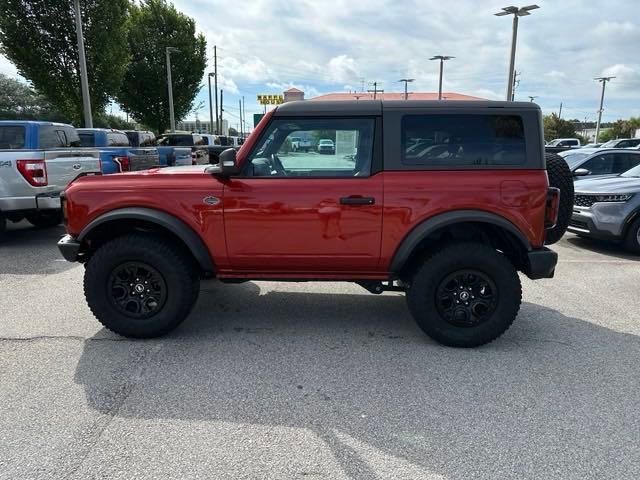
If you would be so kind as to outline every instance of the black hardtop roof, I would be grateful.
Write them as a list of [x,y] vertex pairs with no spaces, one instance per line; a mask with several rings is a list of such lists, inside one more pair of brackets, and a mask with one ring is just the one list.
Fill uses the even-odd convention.
[[309,115],[334,114],[346,115],[350,114],[359,115],[380,115],[383,110],[442,109],[484,109],[489,108],[517,110],[540,110],[539,106],[532,102],[519,102],[472,100],[426,100],[422,101],[414,100],[396,100],[392,101],[370,100],[326,101],[307,101],[288,102],[277,107],[274,112],[274,116]]

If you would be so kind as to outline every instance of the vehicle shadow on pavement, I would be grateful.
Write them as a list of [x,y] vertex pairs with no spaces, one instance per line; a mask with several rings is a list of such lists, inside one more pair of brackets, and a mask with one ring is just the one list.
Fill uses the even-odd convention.
[[565,237],[568,243],[575,247],[583,248],[592,252],[621,259],[628,260],[640,261],[640,256],[625,251],[621,244],[613,242],[607,242],[602,240],[590,239],[572,235]]
[[65,233],[65,228],[61,225],[51,228],[39,228],[33,227],[25,221],[14,224],[9,222],[3,240],[0,244],[0,274],[26,275],[33,274],[49,274],[61,272],[78,265],[64,261],[57,247],[57,242]]
[[[622,333],[527,302],[511,330],[491,344],[477,349],[456,349],[439,346],[423,335],[407,312],[403,295],[335,294],[262,291],[256,283],[239,285],[212,285],[204,289],[192,317],[174,334],[161,340],[135,342],[121,339],[104,330],[86,341],[75,375],[75,382],[83,387],[89,406],[105,414],[124,418],[199,421],[250,427],[308,432],[321,439],[349,478],[388,478],[382,471],[411,472],[412,479],[438,475],[448,479],[489,478],[637,478],[640,461],[640,369],[640,337]],[[288,461],[297,465],[294,448]]]

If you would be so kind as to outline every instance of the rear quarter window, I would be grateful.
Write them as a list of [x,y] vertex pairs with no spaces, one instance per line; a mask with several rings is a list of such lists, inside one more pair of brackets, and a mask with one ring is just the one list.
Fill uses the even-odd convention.
[[447,169],[449,167],[498,166],[521,165],[527,162],[523,119],[517,115],[458,114],[431,114],[427,115],[405,115],[402,120],[401,129],[401,162],[405,165]]
[[53,125],[41,125],[39,129],[38,138],[38,144],[41,149],[57,148],[66,147],[66,136],[60,127]]
[[95,147],[95,134],[92,132],[82,132],[79,134],[80,144],[83,147]]
[[25,147],[25,128],[22,126],[0,126],[0,149],[21,149]]
[[128,138],[126,134],[117,132],[111,132],[107,134],[107,146],[116,146],[120,147],[125,146],[127,147],[130,146]]

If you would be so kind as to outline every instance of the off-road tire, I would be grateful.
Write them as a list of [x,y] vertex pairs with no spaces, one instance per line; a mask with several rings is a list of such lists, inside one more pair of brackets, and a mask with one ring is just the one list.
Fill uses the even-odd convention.
[[[432,339],[446,346],[470,348],[489,343],[501,335],[509,328],[516,317],[521,303],[521,283],[516,270],[513,265],[505,256],[488,246],[479,243],[465,242],[451,245],[435,253],[420,266],[412,278],[406,295],[409,308],[419,327]],[[461,326],[453,324],[442,315],[437,305],[437,295],[441,285],[450,276],[462,271],[478,271],[494,282],[497,298],[493,312],[484,321],[472,326]]]
[[[84,291],[87,302],[94,316],[108,329],[123,336],[133,338],[151,338],[165,335],[180,325],[189,314],[197,299],[199,291],[199,277],[194,262],[189,256],[187,252],[170,241],[147,234],[133,233],[119,237],[104,244],[93,254],[87,263],[84,278]],[[160,309],[147,318],[132,318],[129,314],[125,314],[112,298],[113,287],[111,283],[112,274],[129,262],[146,264],[157,272],[162,279],[166,288],[166,297]]]
[[59,225],[62,221],[62,212],[58,210],[52,210],[50,211],[42,211],[34,213],[27,214],[25,218],[26,218],[29,223],[38,228],[51,228]]
[[564,159],[558,155],[553,153],[545,153],[546,166],[550,186],[560,189],[560,199],[558,219],[555,227],[546,231],[545,244],[549,245],[555,243],[560,240],[565,233],[572,215],[574,199],[574,190],[573,177],[570,168]]
[[624,240],[624,248],[628,251],[635,254],[640,254],[640,217],[638,217],[631,224],[627,229]]

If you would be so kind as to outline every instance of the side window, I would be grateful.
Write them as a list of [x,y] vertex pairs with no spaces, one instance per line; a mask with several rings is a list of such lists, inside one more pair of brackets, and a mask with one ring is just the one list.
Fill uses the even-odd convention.
[[590,175],[604,175],[614,173],[614,167],[615,159],[614,154],[603,154],[595,157],[587,161],[579,167],[589,170]]
[[92,132],[81,132],[79,135],[80,146],[85,147],[94,147],[95,145],[95,134]]
[[38,138],[39,140],[39,148],[43,149],[64,147],[66,144],[66,139],[58,134],[59,130],[57,126],[51,125],[44,125],[40,126]]
[[[303,119],[285,119],[273,121],[252,153],[246,174],[250,176],[269,177],[365,177],[370,175],[373,155],[374,118],[305,118]],[[308,139],[314,146],[307,151],[293,151],[292,138]]]
[[66,147],[69,145],[66,134],[63,130],[56,130],[56,133],[58,140],[59,147]]
[[81,144],[80,139],[76,130],[72,127],[67,127],[63,129],[68,143],[67,144],[68,147],[77,147],[81,146]]
[[620,158],[616,169],[616,173],[623,173],[631,169],[640,164],[640,154],[620,153],[616,155]]
[[199,135],[193,135],[193,141],[192,139],[193,145],[206,145],[206,143],[204,139]]
[[629,143],[629,147],[635,147],[639,145],[640,145],[640,139],[639,139],[635,138],[637,139],[632,139],[628,141]]
[[141,146],[149,147],[152,146],[156,146],[157,142],[156,141],[155,135],[152,133],[144,133],[146,134],[142,134],[142,139]]
[[1,125],[0,128],[0,149],[20,149],[24,148],[25,144],[25,128],[22,126]]
[[512,115],[453,114],[448,115],[435,114],[431,115],[405,115],[402,121],[402,162],[407,165],[418,165],[439,168],[447,168],[452,166],[501,165],[520,165],[526,162],[526,149],[523,122],[521,117]]
[[107,134],[107,146],[118,146],[120,147],[125,146],[130,146],[128,137],[123,133],[115,132],[111,132]]

